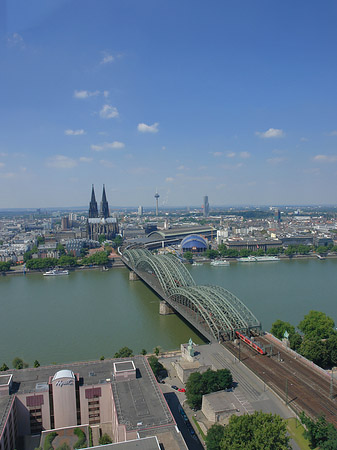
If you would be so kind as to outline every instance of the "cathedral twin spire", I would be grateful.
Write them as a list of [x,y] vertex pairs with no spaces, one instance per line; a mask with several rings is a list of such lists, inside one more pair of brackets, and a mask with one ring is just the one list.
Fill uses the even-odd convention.
[[98,215],[98,213],[97,202],[95,197],[94,186],[93,184],[92,186],[91,201],[90,200],[89,209],[89,218],[99,218],[97,217],[105,218],[109,217],[109,209],[108,202],[106,196],[105,189],[105,185],[103,185],[102,201],[100,203],[100,211]]

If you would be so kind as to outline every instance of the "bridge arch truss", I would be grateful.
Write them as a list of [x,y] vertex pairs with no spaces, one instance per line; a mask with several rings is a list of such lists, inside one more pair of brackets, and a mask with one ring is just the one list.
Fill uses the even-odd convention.
[[150,286],[153,276],[158,280],[165,299],[174,309],[190,321],[198,330],[203,329],[206,335],[215,340],[234,340],[236,331],[249,335],[253,331],[257,333],[261,332],[261,324],[243,302],[232,293],[222,287],[216,286],[203,286],[197,285],[183,263],[177,257],[170,254],[166,255],[154,255],[149,251],[143,248],[125,250],[123,256],[130,268],[140,275]]

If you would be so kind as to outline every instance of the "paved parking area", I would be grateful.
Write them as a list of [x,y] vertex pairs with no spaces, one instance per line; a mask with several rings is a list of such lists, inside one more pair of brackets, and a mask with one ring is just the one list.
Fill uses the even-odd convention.
[[[194,347],[197,354],[196,358],[201,364],[208,365],[212,365],[214,370],[226,368],[230,370],[233,376],[233,380],[235,384],[234,393],[240,403],[244,406],[248,413],[252,413],[256,410],[260,410],[267,413],[277,414],[284,418],[294,417],[294,413],[259,379],[246,367],[241,363],[226,349],[222,345],[215,343],[202,345]],[[170,385],[175,385],[179,388],[185,387],[178,377],[172,364],[180,359],[178,355],[170,357],[160,358],[160,362],[164,365],[168,372],[168,376],[165,380],[165,384],[160,384],[165,397],[172,398],[167,394],[173,394],[184,408],[189,419],[193,425],[192,416],[195,416],[198,421],[203,423],[207,429],[212,425],[205,417],[201,411],[194,412],[187,406],[185,394],[173,390]],[[300,450],[296,443],[291,441],[292,448],[295,450]],[[199,436],[198,430],[195,430]]]

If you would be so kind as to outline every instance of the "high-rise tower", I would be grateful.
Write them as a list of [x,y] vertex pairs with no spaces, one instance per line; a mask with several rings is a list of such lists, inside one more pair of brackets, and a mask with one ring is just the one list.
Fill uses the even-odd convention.
[[208,196],[204,196],[203,211],[203,213],[204,217],[208,217],[209,215],[209,207]]
[[160,196],[157,191],[155,195],[156,196],[154,196],[156,200],[156,216],[158,216],[158,200]]
[[106,196],[105,189],[105,185],[103,185],[102,202],[101,200],[100,207],[100,217],[105,218],[105,219],[109,217],[109,209],[108,202]]
[[98,216],[97,202],[96,202],[94,189],[94,185],[92,185],[91,202],[90,200],[89,209],[89,218],[97,218]]

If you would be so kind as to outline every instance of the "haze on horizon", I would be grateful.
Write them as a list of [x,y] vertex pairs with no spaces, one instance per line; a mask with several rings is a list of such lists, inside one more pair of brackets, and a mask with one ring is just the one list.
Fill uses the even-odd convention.
[[37,0],[33,3],[22,0],[12,0],[0,4],[1,103],[0,140],[0,209],[87,205],[90,199],[91,183],[95,184],[96,196],[99,201],[104,182],[109,203],[116,206],[153,205],[157,186],[160,206],[201,205],[203,196],[208,194],[211,205],[291,205],[336,204],[337,178],[337,113],[336,2],[295,2],[243,1],[187,2],[156,0],[102,0],[98,3],[91,0]]

